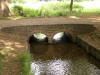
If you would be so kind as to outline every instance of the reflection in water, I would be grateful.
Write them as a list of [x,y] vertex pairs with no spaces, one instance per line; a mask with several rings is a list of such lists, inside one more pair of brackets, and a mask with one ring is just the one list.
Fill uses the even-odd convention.
[[[37,45],[34,44],[31,48],[32,56],[33,56],[33,60],[31,66],[32,72],[36,74],[34,75],[100,75],[100,62],[95,60],[93,57],[87,55],[84,51],[84,50],[81,49],[76,46],[77,45],[71,44],[64,44],[48,45],[42,45],[44,44],[40,45],[38,44],[39,45],[35,44]],[[39,51],[36,51],[37,50]]]
[[[65,60],[65,61],[63,61],[60,59],[59,60],[51,60],[51,61],[46,61],[46,62],[44,62],[42,61],[40,62],[38,61],[36,62],[36,61],[33,61],[31,65],[31,68],[34,74],[35,73],[35,75],[47,75],[48,74],[48,75],[65,75],[66,72],[66,75],[68,74],[68,70],[69,68],[68,67],[69,67],[69,62]],[[41,63],[42,62],[42,63]]]
[[47,74],[52,75],[63,75],[66,74],[64,73],[68,71],[67,68],[68,70],[67,66],[70,64],[66,61],[59,60],[55,60],[51,62],[50,61],[50,65],[48,65],[47,72]]

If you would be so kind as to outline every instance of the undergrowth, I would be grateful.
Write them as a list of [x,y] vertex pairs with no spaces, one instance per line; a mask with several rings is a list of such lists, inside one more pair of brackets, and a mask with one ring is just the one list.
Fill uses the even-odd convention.
[[32,75],[31,69],[30,66],[32,60],[31,55],[31,54],[26,51],[24,53],[15,59],[15,61],[20,61],[21,63],[21,70],[20,75]]

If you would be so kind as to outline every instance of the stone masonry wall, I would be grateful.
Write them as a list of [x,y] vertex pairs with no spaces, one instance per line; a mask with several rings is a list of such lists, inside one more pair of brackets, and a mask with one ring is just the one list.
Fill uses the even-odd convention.
[[76,35],[88,33],[95,30],[95,27],[91,26],[93,25],[81,24],[64,24],[60,25],[59,24],[55,25],[36,25],[22,26],[17,26],[9,27],[5,27],[1,29],[1,32],[8,33],[14,35],[23,36],[26,40],[27,41],[32,34],[37,33],[41,33],[45,34],[48,38],[49,42],[52,42],[52,39],[55,34],[61,32],[66,32],[64,33],[69,32],[71,32]]

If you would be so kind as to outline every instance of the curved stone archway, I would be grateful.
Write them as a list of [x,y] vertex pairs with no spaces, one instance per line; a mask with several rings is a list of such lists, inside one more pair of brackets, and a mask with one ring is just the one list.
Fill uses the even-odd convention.
[[30,45],[32,43],[48,43],[48,38],[45,34],[41,33],[36,33],[32,35],[29,37],[29,41]]
[[58,32],[60,33],[56,33],[53,37],[53,43],[64,43],[71,42],[71,35],[69,33],[65,32]]
[[28,42],[30,53],[45,53],[47,51],[45,50],[49,50],[46,48],[48,48],[46,44],[48,44],[48,38],[45,34],[41,33],[34,33],[34,34],[30,36]]

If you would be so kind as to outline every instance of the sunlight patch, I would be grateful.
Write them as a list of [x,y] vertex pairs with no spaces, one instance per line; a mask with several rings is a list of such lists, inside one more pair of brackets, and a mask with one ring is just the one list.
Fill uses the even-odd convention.
[[34,34],[34,37],[38,39],[38,40],[42,40],[46,38],[46,35],[45,34],[37,33],[38,34]]

